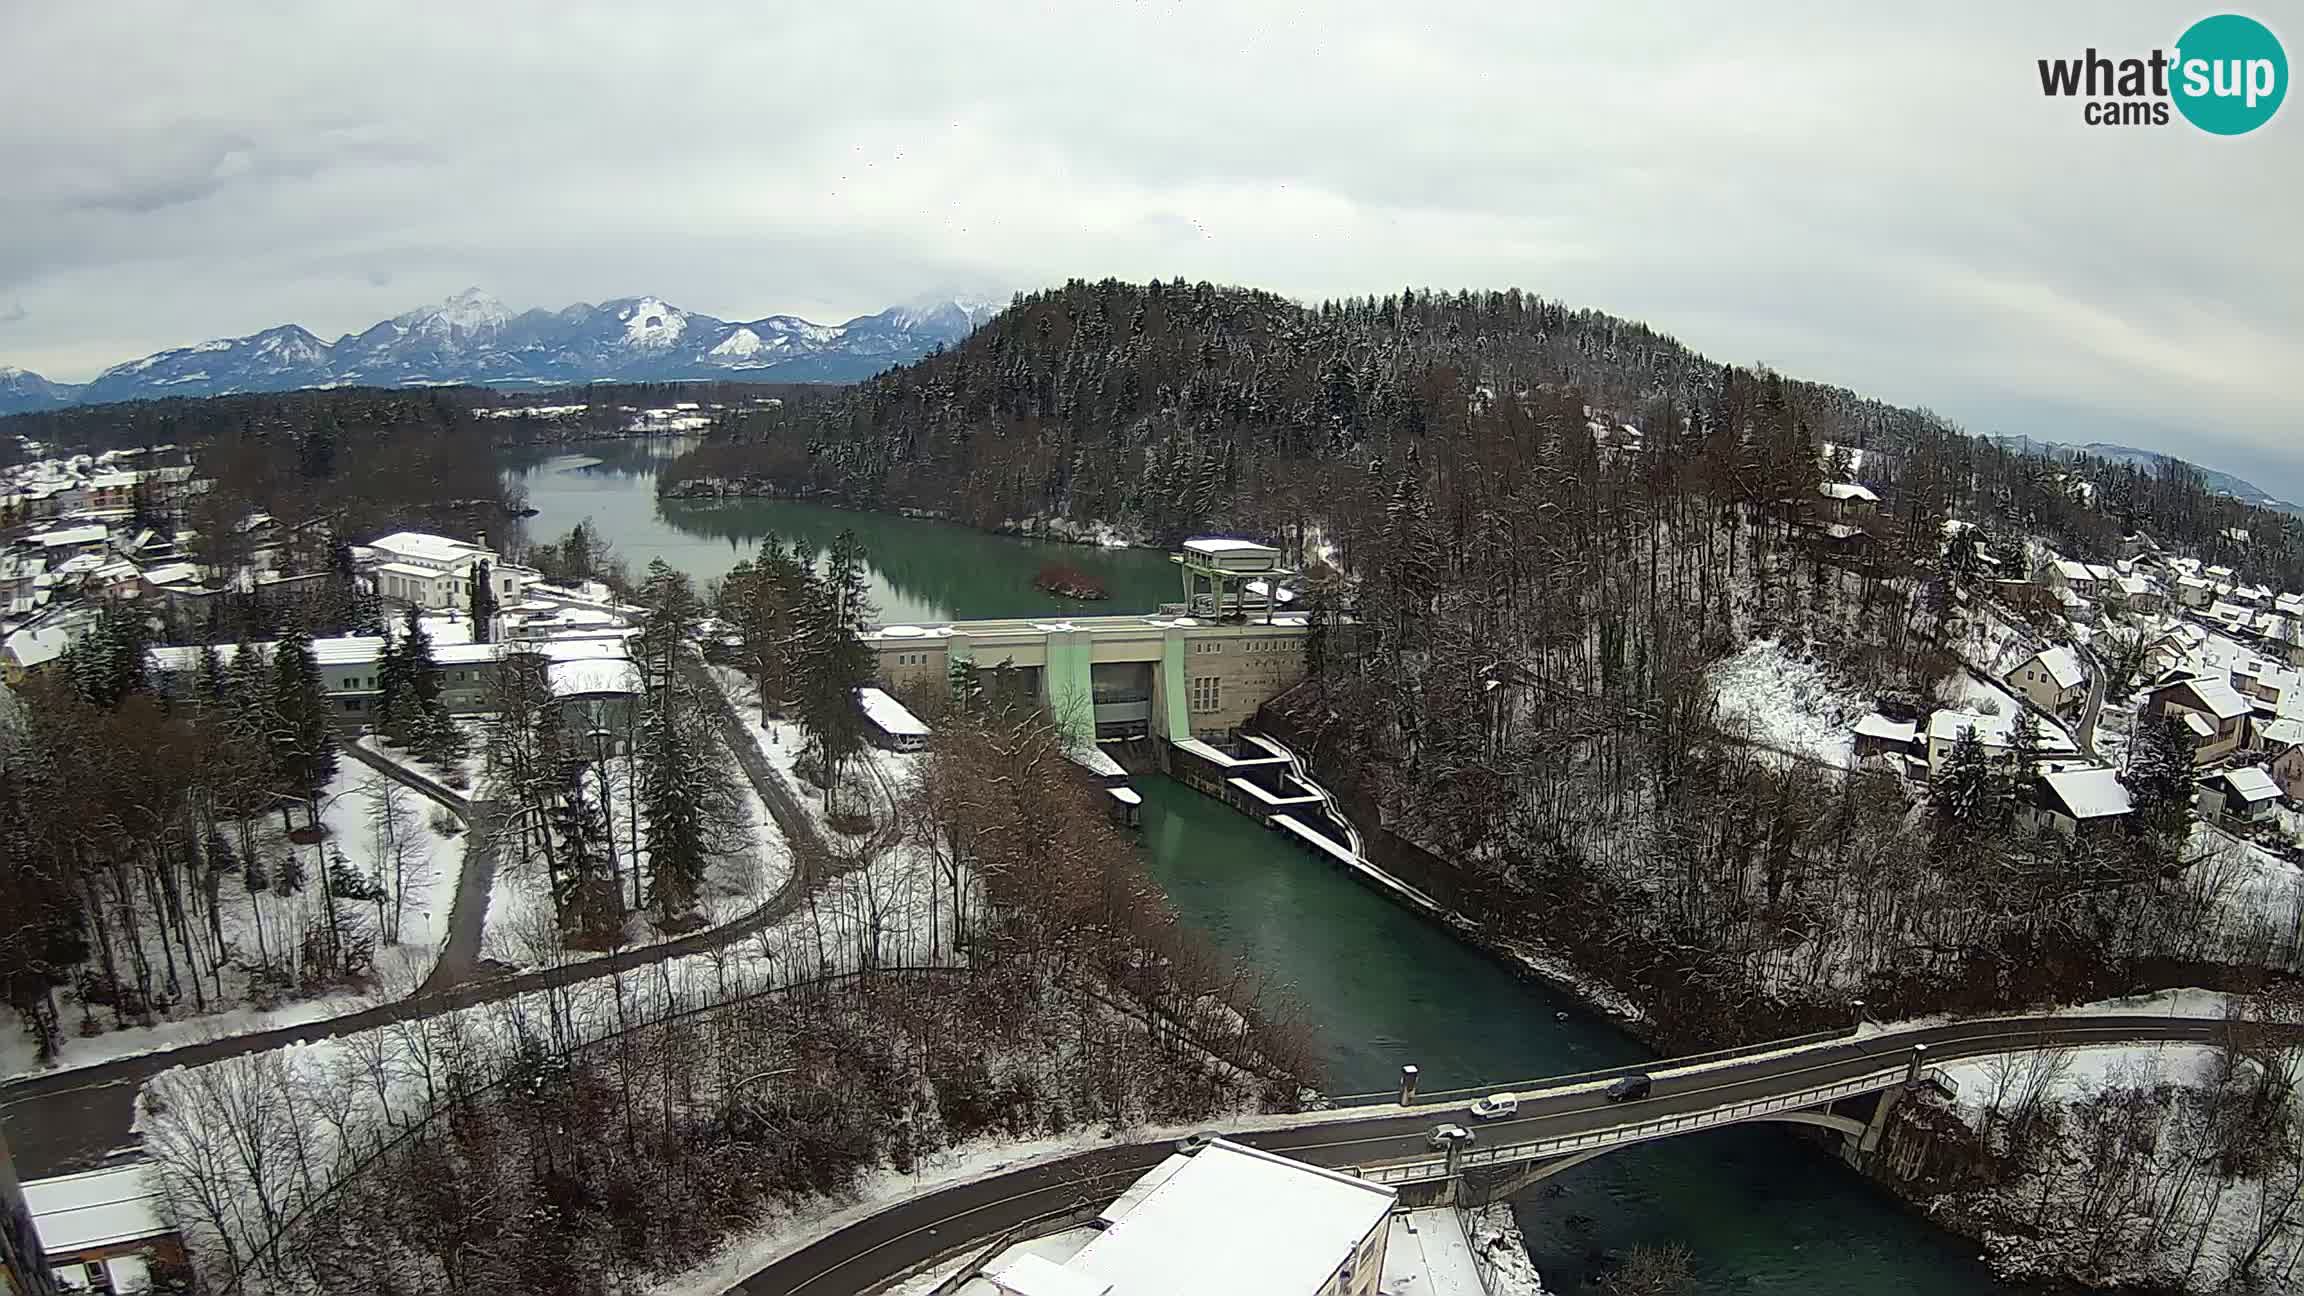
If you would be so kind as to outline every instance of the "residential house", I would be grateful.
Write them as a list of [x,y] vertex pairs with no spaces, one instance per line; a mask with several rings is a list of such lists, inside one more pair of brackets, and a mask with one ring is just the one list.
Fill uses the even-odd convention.
[[2263,766],[2249,766],[2223,771],[2201,781],[2197,802],[2200,812],[2206,817],[2244,823],[2263,821],[2270,818],[2280,795],[2280,788]]
[[2214,597],[2214,587],[2212,583],[2198,576],[2184,575],[2176,580],[2176,600],[2184,607],[2198,610],[2210,607]]
[[2141,713],[2148,717],[2173,716],[2184,724],[2193,739],[2195,765],[2208,765],[2240,749],[2245,739],[2251,704],[2225,679],[2189,675],[2162,683],[2153,688]]
[[2291,800],[2304,801],[2304,720],[2281,718],[2259,723],[2255,744],[2267,759],[2265,767],[2284,796]]
[[183,1267],[187,1257],[180,1237],[171,1223],[149,1162],[139,1160],[126,1164],[21,1183],[22,1196],[57,1289],[121,1294],[151,1290],[157,1267]]
[[1827,482],[1819,485],[1818,490],[1822,500],[1820,508],[1822,516],[1831,522],[1861,526],[1876,514],[1880,497],[1868,488],[1853,482]]
[[1909,756],[1920,750],[1917,725],[1911,722],[1893,721],[1878,712],[1866,714],[1855,726],[1854,753],[1859,758],[1876,755]]
[[1992,716],[1946,708],[1931,714],[1927,735],[1928,772],[1932,778],[1941,771],[1953,747],[1963,731],[1974,728],[1988,758],[2003,759],[2011,749],[2013,728],[2017,722],[2033,724],[2038,747],[2044,756],[2072,755],[2078,747],[2062,729],[2027,712],[2019,716]]
[[2067,720],[2076,719],[2088,696],[2088,682],[2076,652],[2068,645],[2056,645],[2033,654],[2004,675],[2005,682],[2042,710]]
[[2131,797],[2113,770],[2101,766],[2060,770],[2042,776],[2030,816],[2035,827],[2073,838],[2086,834],[2093,834],[2118,823],[2133,810]]

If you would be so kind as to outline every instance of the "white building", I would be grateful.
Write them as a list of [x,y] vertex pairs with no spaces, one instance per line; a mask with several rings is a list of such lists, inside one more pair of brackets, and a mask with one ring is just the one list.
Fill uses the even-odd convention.
[[2011,734],[2018,719],[2035,725],[2039,751],[2046,757],[2070,756],[2078,751],[2076,745],[2058,726],[2025,712],[2021,717],[1992,716],[1950,709],[1941,709],[1931,714],[1928,732],[1928,767],[1931,778],[1939,773],[1963,730],[1974,728],[1988,758],[1997,760],[2005,757],[2012,747]]
[[462,608],[470,604],[474,566],[483,561],[490,565],[490,579],[498,608],[518,602],[527,583],[538,578],[534,570],[504,562],[484,543],[467,542],[419,532],[399,532],[367,545],[377,594],[384,599],[431,609]]
[[1106,1208],[1102,1231],[1061,1265],[1029,1254],[1006,1261],[984,1275],[1006,1296],[1375,1296],[1384,1269],[1388,1219],[1396,1198],[1392,1189],[1219,1139],[1192,1153],[1172,1156]]
[[2039,651],[2009,671],[2004,678],[2005,682],[2043,710],[2062,717],[2071,718],[2087,698],[2087,680],[2076,653],[2070,646],[2058,645]]
[[2033,810],[2033,821],[2036,827],[2052,830],[2070,838],[2105,824],[2116,823],[2132,811],[2132,798],[2113,770],[2101,767],[2056,771],[2042,777],[2039,796]]

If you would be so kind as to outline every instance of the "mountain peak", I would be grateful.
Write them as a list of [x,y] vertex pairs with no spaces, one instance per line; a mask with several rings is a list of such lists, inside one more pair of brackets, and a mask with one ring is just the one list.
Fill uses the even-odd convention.
[[159,352],[111,367],[84,388],[49,384],[32,374],[0,381],[0,414],[67,404],[292,390],[313,386],[473,384],[530,388],[603,381],[674,381],[728,379],[782,382],[854,382],[963,338],[999,308],[980,298],[936,296],[832,326],[783,315],[733,323],[679,308],[652,294],[515,314],[493,295],[475,286],[328,343],[293,324]]
[[417,309],[395,317],[393,322],[413,331],[433,330],[447,332],[475,333],[500,329],[511,320],[512,314],[500,300],[475,286],[450,296],[437,305]]

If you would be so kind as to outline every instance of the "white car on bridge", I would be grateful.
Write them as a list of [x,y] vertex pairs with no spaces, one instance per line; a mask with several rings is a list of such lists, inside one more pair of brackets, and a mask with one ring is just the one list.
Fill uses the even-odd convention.
[[1481,1097],[1469,1106],[1468,1111],[1473,1118],[1481,1120],[1492,1120],[1514,1116],[1518,1112],[1519,1100],[1515,1093],[1498,1093]]

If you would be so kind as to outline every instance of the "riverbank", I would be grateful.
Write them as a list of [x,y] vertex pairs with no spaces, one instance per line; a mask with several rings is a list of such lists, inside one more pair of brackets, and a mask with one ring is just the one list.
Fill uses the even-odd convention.
[[[2248,1104],[2183,1069],[2154,1066],[2161,1049],[2089,1050],[2104,1057],[2069,1070],[2070,1050],[2051,1050],[1955,1067],[1958,1099],[1912,1094],[1890,1116],[1887,1140],[1850,1167],[1911,1220],[1972,1242],[2010,1289],[2031,1292],[2111,1292],[2123,1296],[2197,1296],[2293,1263],[2282,1213],[2250,1205],[2279,1198],[2289,1181],[2278,1171],[2227,1176],[2203,1174],[2180,1148],[2210,1113]],[[1423,915],[1510,971],[1575,999],[1658,1051],[1676,1055],[1723,1042],[1660,1015],[1608,978],[1605,969],[1620,962],[1624,936],[1601,925],[1566,928],[1564,941],[1531,947],[1461,909]],[[1363,805],[1355,823],[1371,854],[1409,862],[1396,880],[1426,892],[1453,896],[1477,880],[1386,825],[1373,828]],[[2007,1091],[2044,1077],[2055,1096],[2030,1146],[2009,1152]],[[2135,1175],[2149,1210],[2065,1205],[2100,1200],[2107,1175],[2123,1182]],[[2240,1269],[2267,1230],[2277,1234],[2272,1261],[2245,1276]],[[2256,1142],[2277,1141],[2297,1123],[2276,1118]],[[2172,1252],[2165,1240],[2171,1230],[2182,1236]],[[2240,1216],[2259,1221],[2255,1235]],[[1388,888],[1367,887],[1391,900]]]

